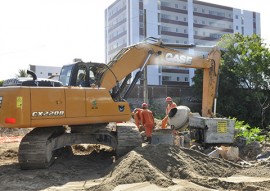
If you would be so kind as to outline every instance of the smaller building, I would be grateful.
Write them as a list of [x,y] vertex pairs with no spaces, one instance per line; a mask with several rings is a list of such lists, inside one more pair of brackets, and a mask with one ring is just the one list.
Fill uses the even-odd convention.
[[34,65],[30,65],[30,70],[34,72],[36,73],[34,74],[36,74],[38,78],[50,78],[56,80],[58,80],[59,75],[61,71],[61,68],[63,67],[52,66],[48,66]]

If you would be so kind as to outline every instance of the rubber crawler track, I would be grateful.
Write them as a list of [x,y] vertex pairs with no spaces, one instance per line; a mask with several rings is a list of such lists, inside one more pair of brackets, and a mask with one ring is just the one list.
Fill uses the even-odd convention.
[[46,168],[51,165],[51,164],[54,160],[53,152],[51,147],[50,144],[50,138],[61,134],[65,132],[63,127],[45,127],[43,128],[37,128],[32,130],[31,132],[24,136],[20,144],[19,149],[18,159],[21,169],[35,169]]

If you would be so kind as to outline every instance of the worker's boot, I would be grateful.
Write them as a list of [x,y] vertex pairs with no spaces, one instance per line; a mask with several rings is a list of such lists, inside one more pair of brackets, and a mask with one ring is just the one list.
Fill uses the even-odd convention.
[[151,137],[147,137],[146,142],[149,144],[151,144]]

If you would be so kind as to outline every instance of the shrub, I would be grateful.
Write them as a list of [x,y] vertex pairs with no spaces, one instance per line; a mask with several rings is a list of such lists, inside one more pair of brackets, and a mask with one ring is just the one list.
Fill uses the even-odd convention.
[[245,137],[247,141],[247,143],[249,143],[253,141],[256,141],[261,142],[265,141],[266,137],[266,135],[262,135],[262,130],[260,128],[256,127],[252,127],[247,123],[243,122],[245,121],[240,121],[235,118],[233,118],[235,121],[235,128],[237,132],[235,136],[236,137]]

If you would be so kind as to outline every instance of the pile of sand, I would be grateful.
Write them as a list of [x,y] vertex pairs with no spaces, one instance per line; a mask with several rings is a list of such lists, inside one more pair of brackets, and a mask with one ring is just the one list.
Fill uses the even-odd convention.
[[[174,178],[187,179],[197,183],[201,180],[205,180],[209,181],[209,176],[213,178],[218,177],[227,177],[233,175],[237,169],[241,169],[241,166],[219,158],[211,158],[201,153],[194,150],[168,145],[148,145],[141,148],[137,148],[118,160],[113,166],[109,168],[107,174],[102,183],[88,189],[89,190],[111,190],[118,185],[123,184],[145,182],[147,181],[162,187],[167,187],[175,184],[172,179]],[[215,183],[220,185],[220,182]]]

